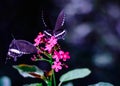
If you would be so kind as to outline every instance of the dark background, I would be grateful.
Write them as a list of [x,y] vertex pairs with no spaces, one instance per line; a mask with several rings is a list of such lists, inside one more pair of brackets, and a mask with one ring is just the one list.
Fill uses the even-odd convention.
[[[31,55],[25,55],[17,60],[17,63],[12,60],[8,60],[7,64],[5,64],[5,60],[8,49],[10,43],[13,38],[12,38],[11,34],[13,34],[16,39],[23,39],[29,41],[33,43],[35,41],[33,41],[36,36],[39,32],[44,30],[44,27],[41,18],[41,14],[42,10],[46,10],[49,14],[51,19],[52,24],[54,25],[58,14],[59,14],[60,10],[65,9],[66,14],[66,18],[65,27],[67,31],[66,38],[63,42],[61,39],[60,43],[63,48],[63,50],[68,51],[70,52],[71,58],[68,63],[69,67],[68,69],[65,69],[56,74],[58,79],[61,74],[62,74],[68,71],[69,70],[77,68],[88,68],[93,72],[89,76],[83,79],[80,79],[72,81],[74,85],[75,86],[85,86],[99,82],[109,82],[115,85],[116,86],[120,86],[120,61],[120,53],[120,5],[119,0],[64,0],[59,0],[61,1],[53,0],[28,0],[30,1],[24,0],[7,0],[3,1],[0,1],[0,77],[6,76],[10,78],[12,82],[12,86],[21,86],[24,84],[34,82],[38,82],[39,80],[38,79],[24,78],[21,76],[19,74],[16,70],[12,68],[12,65],[20,64],[21,63],[35,64],[37,63],[33,63],[30,59]],[[82,5],[80,4],[83,3]]]

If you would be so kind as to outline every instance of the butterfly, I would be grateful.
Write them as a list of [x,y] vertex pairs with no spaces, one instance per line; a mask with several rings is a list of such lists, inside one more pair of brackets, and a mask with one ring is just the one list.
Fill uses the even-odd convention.
[[[45,32],[45,36],[46,34],[48,38],[49,37],[53,36],[57,38],[58,39],[64,39],[64,37],[66,33],[66,31],[63,27],[65,20],[65,14],[63,9],[59,14],[57,18],[56,23],[54,29],[51,27],[49,19],[47,15],[48,14],[43,14],[43,11],[42,14],[42,20],[45,27],[44,34]],[[45,16],[44,17],[44,15],[45,15]]]
[[8,56],[13,58],[15,62],[17,59],[17,57],[21,57],[22,55],[27,54],[37,53],[37,48],[31,43],[25,40],[19,40],[13,39],[9,46],[8,53],[7,54]]

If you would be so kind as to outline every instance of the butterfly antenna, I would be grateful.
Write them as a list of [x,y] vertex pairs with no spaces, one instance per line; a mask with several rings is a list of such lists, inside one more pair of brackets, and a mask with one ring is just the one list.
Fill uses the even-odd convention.
[[8,56],[5,61],[5,64],[7,64]]
[[47,25],[44,19],[44,13],[42,9],[42,14],[41,15],[42,21],[45,27],[47,27]]
[[11,33],[12,38],[15,39],[14,35]]
[[6,57],[5,64],[7,64],[7,61],[11,58],[7,57]]

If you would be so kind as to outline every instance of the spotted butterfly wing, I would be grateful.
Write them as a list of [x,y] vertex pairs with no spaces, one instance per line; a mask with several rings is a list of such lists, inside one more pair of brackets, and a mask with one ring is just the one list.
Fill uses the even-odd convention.
[[13,58],[15,62],[17,59],[17,57],[21,57],[24,53],[25,54],[37,53],[37,50],[35,46],[33,46],[33,44],[27,41],[23,40],[17,40],[13,39],[9,46],[8,55],[9,56]]
[[58,16],[57,20],[56,21],[55,27],[53,31],[53,35],[57,38],[59,39],[62,38],[63,39],[65,35],[66,32],[63,26],[65,21],[65,14],[63,9]]
[[53,32],[53,28],[51,23],[50,20],[48,13],[46,11],[42,11],[42,21],[45,27],[44,33],[45,33],[48,38],[52,36]]
[[58,39],[63,39],[65,35],[66,32],[63,26],[64,25],[65,17],[65,16],[63,9],[58,16],[57,20],[56,21],[55,28],[53,30],[48,27],[47,24],[47,22],[46,24],[47,20],[49,20],[47,17],[46,20],[47,18],[46,22],[45,21],[45,20],[44,16],[42,14],[42,18],[45,28],[46,26],[46,30],[44,30],[44,33],[48,36],[54,36]]

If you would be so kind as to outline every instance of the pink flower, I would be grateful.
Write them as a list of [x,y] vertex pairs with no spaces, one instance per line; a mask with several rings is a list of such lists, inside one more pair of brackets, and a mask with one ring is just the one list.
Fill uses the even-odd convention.
[[64,60],[62,61],[67,61],[65,60],[70,59],[69,52],[65,52],[61,54],[63,56],[60,58]]
[[31,56],[31,60],[34,61],[36,60],[36,56],[34,54],[32,58]]
[[42,44],[42,39],[45,35],[40,32],[38,36],[34,39],[35,43],[34,46],[38,46],[41,42]]
[[55,59],[57,63],[61,58],[63,61],[67,61],[65,60],[70,59],[69,52],[65,52],[61,50],[59,52],[55,51],[54,52],[53,59]]
[[41,54],[41,50],[38,50],[37,53],[38,55]]
[[54,62],[54,65],[52,65],[52,69],[53,69],[57,72],[62,69],[61,62]]
[[51,51],[53,46],[49,44],[46,44],[45,49],[46,51],[47,49],[49,53]]
[[45,50],[48,50],[49,53],[52,49],[57,43],[57,40],[53,35],[48,41],[45,47]]
[[49,44],[55,46],[53,45],[57,44],[57,40],[53,35],[49,40],[48,42]]
[[56,62],[59,62],[60,58],[61,60],[59,52],[55,51],[54,50],[54,54],[52,58],[56,60]]

